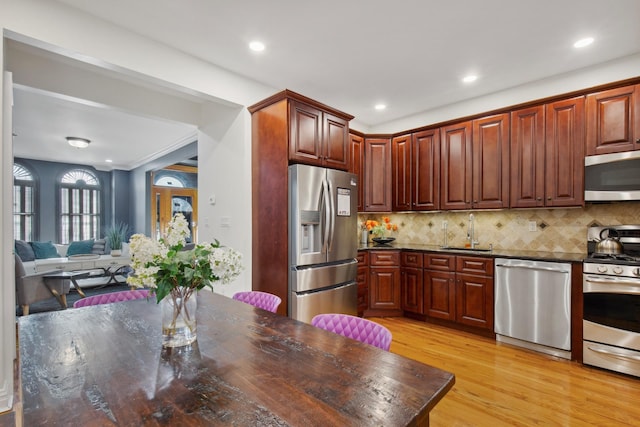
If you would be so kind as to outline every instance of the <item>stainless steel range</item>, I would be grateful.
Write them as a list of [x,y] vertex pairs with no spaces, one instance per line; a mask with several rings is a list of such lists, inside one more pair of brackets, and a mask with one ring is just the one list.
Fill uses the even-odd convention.
[[584,305],[583,328],[583,363],[631,375],[640,377],[640,225],[618,225],[605,227],[589,227],[587,232],[588,248],[588,255],[583,264],[583,297]]

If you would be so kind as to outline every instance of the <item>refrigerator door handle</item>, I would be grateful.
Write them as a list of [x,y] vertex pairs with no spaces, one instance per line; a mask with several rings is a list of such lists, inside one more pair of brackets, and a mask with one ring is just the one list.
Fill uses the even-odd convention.
[[334,204],[335,197],[334,192],[335,191],[331,182],[327,182],[328,190],[329,198],[328,196],[329,202],[329,232],[328,247],[327,251],[329,252],[333,250],[333,246],[335,230],[336,214],[337,214],[335,205]]
[[325,218],[324,222],[324,226],[322,232],[323,236],[322,247],[322,252],[324,253],[328,252],[330,234],[331,214],[332,216],[331,207],[331,196],[329,190],[328,183],[325,179],[322,182],[322,193],[324,201],[322,209]]

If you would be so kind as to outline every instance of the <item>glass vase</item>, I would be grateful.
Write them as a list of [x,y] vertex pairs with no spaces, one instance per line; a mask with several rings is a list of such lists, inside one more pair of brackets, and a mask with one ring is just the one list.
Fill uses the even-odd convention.
[[164,298],[160,302],[162,314],[162,343],[163,347],[179,347],[188,345],[194,342],[197,336],[196,332],[197,326],[196,319],[197,297],[197,292],[195,289],[186,287],[178,287],[173,290]]

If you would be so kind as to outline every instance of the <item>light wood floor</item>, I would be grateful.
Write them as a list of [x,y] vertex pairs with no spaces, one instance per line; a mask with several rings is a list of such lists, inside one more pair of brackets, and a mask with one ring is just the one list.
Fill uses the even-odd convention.
[[405,318],[371,318],[391,330],[393,339],[390,351],[456,374],[456,384],[431,413],[431,425],[435,427],[468,426],[640,426],[640,379],[585,366],[577,363],[518,348],[489,339]]

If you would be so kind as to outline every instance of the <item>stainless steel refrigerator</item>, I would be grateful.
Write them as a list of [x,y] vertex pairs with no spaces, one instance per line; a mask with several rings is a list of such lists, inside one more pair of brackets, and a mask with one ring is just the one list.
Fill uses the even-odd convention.
[[334,313],[357,314],[357,286],[356,282],[357,266],[357,176],[347,172],[305,165],[290,165],[289,170],[289,302],[288,311],[290,317],[307,323],[318,313]]

